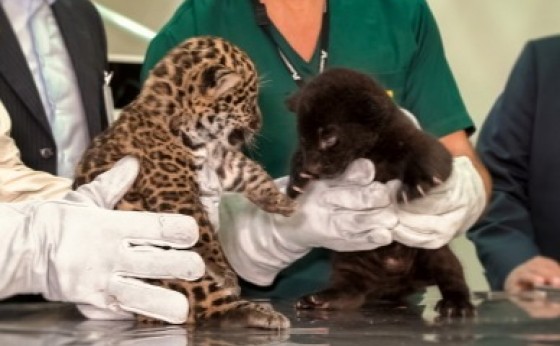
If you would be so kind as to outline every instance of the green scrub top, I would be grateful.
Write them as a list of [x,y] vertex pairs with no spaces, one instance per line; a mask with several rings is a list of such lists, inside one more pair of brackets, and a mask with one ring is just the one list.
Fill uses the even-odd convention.
[[[327,67],[345,66],[370,74],[383,84],[399,105],[411,111],[418,119],[423,129],[439,137],[464,129],[470,133],[474,131],[473,123],[467,112],[446,60],[438,28],[425,0],[328,0],[329,31],[328,56]],[[278,53],[276,42],[304,79],[316,75],[319,70],[320,53],[318,47],[312,59],[307,63],[290,47],[276,29],[272,30],[277,42],[272,41],[256,22],[251,0],[185,0],[149,45],[142,71],[143,80],[151,68],[172,48],[187,38],[203,35],[210,35],[223,37],[245,50],[255,63],[262,79],[259,102],[263,116],[263,127],[254,147],[260,149],[247,154],[263,165],[273,177],[285,176],[289,171],[290,158],[297,144],[295,116],[287,110],[284,100],[298,88]],[[254,296],[279,297],[295,297],[324,287],[330,272],[327,251],[317,249],[281,273],[273,286],[266,288],[244,285],[244,293]]]

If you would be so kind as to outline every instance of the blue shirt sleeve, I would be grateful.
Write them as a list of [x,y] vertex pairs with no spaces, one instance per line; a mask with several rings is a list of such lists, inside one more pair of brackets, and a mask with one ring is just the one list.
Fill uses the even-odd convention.
[[514,66],[503,93],[497,100],[490,112],[481,130],[476,149],[493,178],[493,196],[486,212],[479,222],[469,231],[468,236],[475,244],[479,258],[486,271],[486,276],[492,289],[502,291],[507,275],[518,265],[539,254],[539,250],[535,242],[534,227],[531,220],[528,197],[529,163],[532,138],[531,138],[536,108],[537,91],[534,53],[529,43],[525,48]]

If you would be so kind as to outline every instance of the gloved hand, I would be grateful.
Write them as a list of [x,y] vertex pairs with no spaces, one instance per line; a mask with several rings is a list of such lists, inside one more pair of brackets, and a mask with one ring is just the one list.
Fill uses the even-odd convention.
[[[446,244],[456,236],[470,227],[479,217],[485,207],[485,194],[482,180],[468,157],[459,157],[454,159],[452,176],[440,186],[429,191],[424,198],[405,204],[396,204],[396,195],[400,182],[392,181],[386,184],[374,182],[375,168],[369,160],[357,160],[351,165],[343,176],[333,180],[312,182],[298,200],[300,209],[289,218],[266,214],[240,197],[235,195],[223,197],[221,205],[219,236],[226,256],[238,274],[248,281],[261,285],[269,285],[274,279],[278,272],[306,254],[313,247],[323,247],[339,251],[354,251],[374,249],[387,244],[395,240],[412,247],[427,248],[437,248]],[[282,179],[277,182],[285,187],[288,179]]]
[[[109,171],[101,175],[93,182],[82,186],[62,200],[5,204],[0,204],[0,224],[3,240],[0,244],[0,298],[23,293],[42,293],[47,299],[77,303],[81,311],[89,318],[114,319],[130,318],[133,312],[175,323],[183,323],[186,319],[189,307],[187,299],[180,293],[145,283],[141,278],[176,278],[193,281],[203,275],[205,266],[199,255],[193,252],[179,250],[191,247],[198,240],[198,227],[192,218],[180,215],[119,211],[111,210],[133,183],[139,171],[139,162],[130,156],[121,160]],[[156,246],[169,246],[171,250],[165,250]]]
[[[323,247],[341,251],[369,250],[391,243],[393,239],[390,229],[394,228],[398,221],[389,197],[389,192],[384,184],[373,181],[375,170],[371,161],[363,159],[353,162],[343,175],[335,179],[311,182],[298,200],[299,208],[291,217],[268,214],[262,211],[239,195],[224,195],[220,207],[220,220],[219,237],[226,256],[237,273],[245,279],[259,285],[269,285],[280,271],[310,251],[313,247]],[[287,178],[277,180],[278,185],[286,188]]]
[[[477,221],[486,206],[486,196],[482,179],[468,157],[462,156],[453,158],[453,168],[451,176],[443,183],[427,193],[425,197],[405,203],[395,204],[399,223],[393,230],[393,239],[408,246],[432,249],[440,247],[448,243],[456,236],[465,232]],[[391,189],[394,202],[400,182],[392,181],[387,184]]]

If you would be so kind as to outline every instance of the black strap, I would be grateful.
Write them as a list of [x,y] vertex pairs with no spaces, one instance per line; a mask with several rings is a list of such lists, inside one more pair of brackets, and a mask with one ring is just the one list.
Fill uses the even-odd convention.
[[[296,84],[300,87],[303,85],[303,80],[300,73],[282,50],[271,31],[271,27],[272,23],[267,14],[265,5],[258,0],[253,0],[253,4],[255,17],[257,23],[267,35],[271,41],[275,44],[279,55],[283,62],[286,68],[291,74],[292,78]],[[325,69],[327,63],[328,57],[329,33],[328,0],[327,0],[323,14],[320,36],[320,55],[319,74]]]

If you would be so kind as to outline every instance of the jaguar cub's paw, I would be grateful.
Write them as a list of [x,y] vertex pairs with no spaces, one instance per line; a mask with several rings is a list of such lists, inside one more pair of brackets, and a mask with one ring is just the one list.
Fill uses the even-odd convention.
[[407,164],[403,172],[401,180],[402,185],[397,195],[398,202],[407,202],[417,198],[423,197],[428,191],[440,185],[450,176],[452,167],[452,160],[449,154],[446,152],[438,156],[432,157],[425,155],[418,155]]
[[430,190],[443,182],[438,176],[433,176],[425,179],[407,179],[402,181],[402,185],[397,193],[397,201],[400,203],[407,203],[412,200],[423,197]]
[[241,301],[238,306],[224,313],[222,323],[229,325],[257,328],[276,330],[281,330],[289,328],[291,324],[289,319],[282,314],[274,310],[270,305],[251,302],[247,302]]
[[324,299],[320,293],[315,293],[317,294],[312,294],[301,297],[296,303],[296,309],[321,309],[325,310],[326,309],[330,309],[329,301]]
[[297,198],[303,191],[303,189],[291,183],[287,186],[286,191],[287,196],[293,199]]
[[468,299],[459,298],[455,299],[448,299],[442,298],[436,305],[434,309],[441,317],[473,317],[475,314],[475,308],[472,304]]
[[292,214],[296,210],[297,203],[286,195],[281,193],[277,193],[274,199],[271,195],[265,202],[261,204],[262,209],[270,213],[274,213],[283,215],[288,216]]
[[323,291],[305,296],[299,299],[296,304],[296,309],[306,309],[329,310],[341,310],[356,309],[360,307],[364,304],[364,296],[359,294],[348,294],[339,290],[333,289],[328,289]]
[[286,189],[286,193],[289,197],[294,199],[298,197],[302,193],[309,182],[314,179],[312,175],[304,172],[300,173],[290,177],[290,180]]
[[248,326],[251,327],[280,330],[289,328],[291,324],[289,319],[282,314],[278,312],[267,306],[264,306],[260,304],[254,304],[257,306],[251,310],[248,315]]

